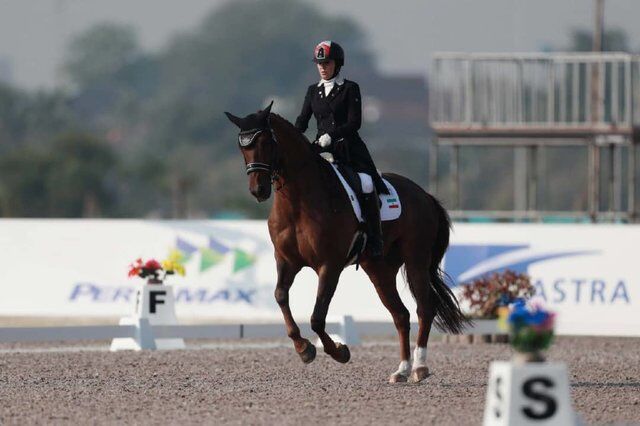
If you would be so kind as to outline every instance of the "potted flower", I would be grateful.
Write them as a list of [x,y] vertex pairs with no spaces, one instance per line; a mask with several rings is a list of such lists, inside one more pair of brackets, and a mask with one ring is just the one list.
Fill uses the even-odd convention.
[[[468,306],[467,316],[473,320],[496,320],[498,316],[498,311],[501,306],[506,306],[516,300],[530,298],[535,292],[535,288],[531,283],[530,277],[524,273],[518,273],[510,270],[506,270],[481,277],[469,283],[463,284],[461,296],[462,302]],[[490,335],[486,334],[481,336],[462,336],[463,341],[499,342],[505,344],[508,340],[507,334]]]
[[168,275],[178,274],[184,277],[185,273],[185,269],[182,263],[182,256],[179,251],[174,251],[161,263],[154,259],[147,260],[146,262],[139,258],[134,263],[129,266],[128,276],[131,277],[137,276],[147,280],[147,284],[155,284],[159,285],[163,284]]
[[555,314],[546,310],[540,305],[527,305],[524,300],[518,300],[509,308],[504,307],[500,309],[501,323],[509,330],[511,345],[516,351],[515,361],[520,363],[531,362],[544,362],[545,359],[541,352],[548,348],[553,340],[554,330]]
[[[128,277],[139,277],[145,279],[148,285],[142,285],[136,291],[135,304],[132,315],[121,318],[119,324],[129,326],[136,326],[138,330],[137,337],[119,337],[112,340],[111,351],[122,350],[138,350],[146,348],[161,349],[185,349],[184,338],[155,338],[147,327],[159,325],[178,325],[175,309],[175,298],[173,290],[170,285],[165,285],[165,281],[168,276],[174,274],[185,275],[184,256],[177,250],[170,253],[167,259],[161,262],[155,259],[144,260],[139,258],[129,266]],[[142,325],[142,319],[146,325]]]

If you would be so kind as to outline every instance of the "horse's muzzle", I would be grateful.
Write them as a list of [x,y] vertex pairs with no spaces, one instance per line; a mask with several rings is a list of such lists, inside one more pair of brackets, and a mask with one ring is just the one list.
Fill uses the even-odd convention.
[[271,194],[271,185],[260,183],[256,185],[251,187],[250,190],[251,194],[255,197],[258,202],[262,202],[267,200]]

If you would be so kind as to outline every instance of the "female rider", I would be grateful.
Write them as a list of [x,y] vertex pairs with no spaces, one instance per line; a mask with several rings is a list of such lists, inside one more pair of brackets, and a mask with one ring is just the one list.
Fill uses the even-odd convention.
[[367,247],[371,256],[377,258],[383,255],[383,244],[380,217],[378,193],[389,193],[377,171],[370,154],[358,132],[361,126],[361,96],[358,84],[342,78],[339,73],[344,63],[344,51],[338,43],[324,40],[315,47],[313,60],[317,65],[320,81],[308,87],[301,112],[295,124],[300,131],[305,132],[312,114],[316,117],[318,130],[316,139],[313,143],[317,144],[320,151],[331,153],[335,161],[349,165],[359,175],[363,194],[362,207],[368,231]]

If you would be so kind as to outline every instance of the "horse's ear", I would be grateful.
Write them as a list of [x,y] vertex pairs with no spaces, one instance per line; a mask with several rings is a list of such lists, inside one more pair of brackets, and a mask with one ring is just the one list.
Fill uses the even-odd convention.
[[272,100],[271,103],[265,108],[257,113],[257,117],[259,121],[263,124],[267,124],[267,121],[273,104]]
[[242,119],[240,117],[234,116],[234,115],[230,113],[225,111],[225,114],[230,121],[238,127],[241,128],[241,123]]

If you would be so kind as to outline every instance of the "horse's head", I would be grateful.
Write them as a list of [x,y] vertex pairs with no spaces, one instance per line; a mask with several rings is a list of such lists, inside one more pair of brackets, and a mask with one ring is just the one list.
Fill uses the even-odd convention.
[[245,117],[241,118],[225,112],[230,121],[240,128],[238,142],[246,164],[246,171],[249,176],[249,190],[256,199],[261,202],[267,200],[271,193],[271,180],[275,172],[277,156],[276,143],[269,121],[269,116],[272,103],[263,110]]

